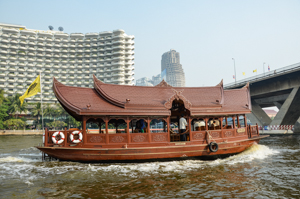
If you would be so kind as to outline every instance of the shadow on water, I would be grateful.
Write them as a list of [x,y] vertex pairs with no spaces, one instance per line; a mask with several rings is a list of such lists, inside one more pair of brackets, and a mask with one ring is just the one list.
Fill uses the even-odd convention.
[[[88,164],[69,162],[41,162],[39,151],[31,147],[40,142],[41,137],[6,138],[4,142],[0,136],[0,143],[7,146],[4,153],[0,150],[0,192],[4,198],[183,198],[187,197],[194,198],[257,198],[261,197],[272,198],[300,198],[299,190],[300,182],[299,178],[300,170],[300,149],[299,144],[300,136],[272,136],[261,141],[259,145],[255,145],[241,154],[220,160],[210,161],[193,160],[162,162],[120,164]],[[0,149],[5,148],[0,144]],[[20,141],[24,144],[19,146]]]

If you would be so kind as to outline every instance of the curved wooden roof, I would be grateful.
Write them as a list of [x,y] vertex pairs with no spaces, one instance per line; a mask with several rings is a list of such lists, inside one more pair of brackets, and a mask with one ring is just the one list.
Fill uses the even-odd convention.
[[171,114],[171,109],[173,100],[178,99],[182,100],[186,109],[190,109],[191,115],[216,115],[251,113],[251,105],[249,89],[249,84],[243,88],[231,90],[223,90],[223,82],[221,81],[218,85],[211,87],[172,87],[163,80],[160,84],[154,87],[120,85],[108,84],[102,82],[93,75],[94,84],[94,88],[88,88],[67,86],[62,84],[53,77],[53,90],[56,97],[65,109],[74,117],[79,120],[85,115],[164,115],[166,116]]

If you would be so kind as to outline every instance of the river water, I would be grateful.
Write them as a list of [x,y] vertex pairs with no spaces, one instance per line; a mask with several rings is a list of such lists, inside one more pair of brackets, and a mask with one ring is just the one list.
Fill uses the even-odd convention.
[[0,198],[128,198],[300,198],[300,136],[294,135],[272,136],[264,139],[257,145],[240,154],[226,159],[211,161],[200,161],[196,160],[123,164],[89,164],[52,161],[43,162],[39,151],[33,147],[41,143],[42,136],[0,136]]

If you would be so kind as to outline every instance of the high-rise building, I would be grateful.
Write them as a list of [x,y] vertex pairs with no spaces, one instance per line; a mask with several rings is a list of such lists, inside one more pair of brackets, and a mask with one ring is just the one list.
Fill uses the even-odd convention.
[[179,53],[172,49],[170,51],[163,54],[162,57],[161,64],[161,68],[162,74],[166,74],[166,79],[165,79],[167,83],[174,87],[185,87],[185,76],[184,71],[181,64],[180,63],[180,57]]
[[[52,91],[52,76],[56,77],[63,84],[80,87],[93,87],[92,74],[95,74],[97,78],[106,83],[126,85],[134,85],[134,36],[125,34],[124,30],[118,30],[95,33],[89,33],[85,34],[79,33],[75,33],[67,34],[61,31],[46,30],[48,31],[28,29],[24,26],[8,24],[0,24],[0,89],[3,89],[7,95],[12,95],[18,93],[22,95],[41,71],[42,75],[43,101],[57,101]],[[30,98],[31,102],[40,100],[40,94]]]
[[148,78],[149,77],[144,77],[136,80],[136,86],[154,86],[160,83],[161,81],[161,75],[159,74],[155,76],[152,76],[152,79]]
[[137,79],[136,82],[136,86],[154,86],[152,80],[150,78],[144,77],[143,78]]

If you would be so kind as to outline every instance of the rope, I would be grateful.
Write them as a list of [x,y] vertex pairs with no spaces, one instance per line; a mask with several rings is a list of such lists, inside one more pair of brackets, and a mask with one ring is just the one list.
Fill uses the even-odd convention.
[[209,145],[211,139],[212,141],[216,142],[210,134],[209,131],[206,131],[206,132],[208,136],[208,141],[207,141]]

